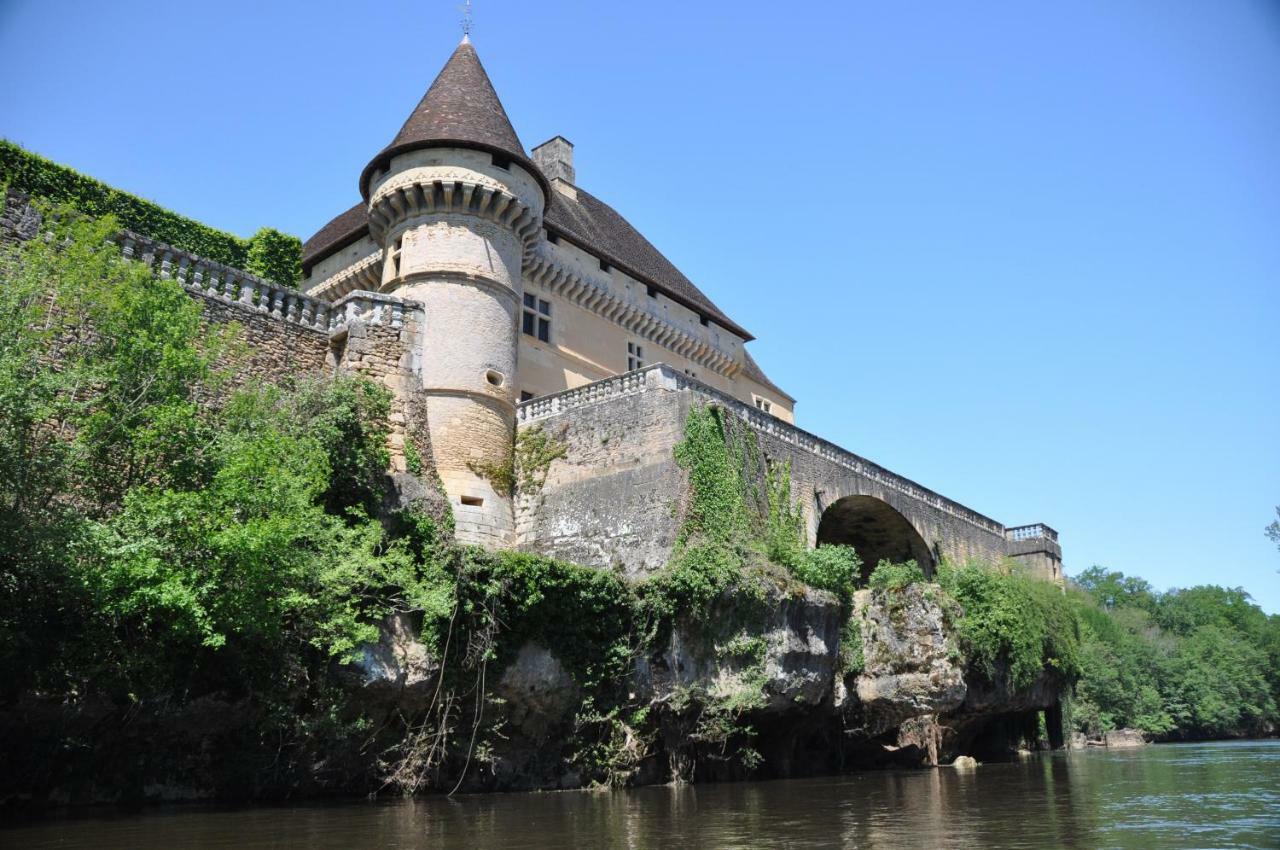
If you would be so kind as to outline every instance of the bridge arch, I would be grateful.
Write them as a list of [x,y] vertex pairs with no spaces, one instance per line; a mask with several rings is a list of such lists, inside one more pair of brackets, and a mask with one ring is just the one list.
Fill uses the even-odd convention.
[[816,545],[835,544],[852,546],[862,560],[862,580],[864,584],[881,559],[896,562],[915,560],[928,577],[934,574],[935,561],[924,539],[905,516],[885,501],[867,495],[851,495],[837,500],[823,511],[819,521],[816,537]]

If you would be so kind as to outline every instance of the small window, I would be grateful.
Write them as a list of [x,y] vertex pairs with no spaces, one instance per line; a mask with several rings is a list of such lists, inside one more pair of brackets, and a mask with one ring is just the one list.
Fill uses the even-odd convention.
[[505,170],[510,170],[511,161],[510,158],[497,154],[492,154],[491,156],[492,164],[496,167]]
[[754,398],[756,407],[762,411],[767,413],[771,413],[771,402],[758,396]]
[[607,273],[611,271],[611,266],[605,261],[602,259],[598,261],[599,263],[599,268],[603,271]]
[[707,316],[699,314],[700,324],[705,327],[709,325],[709,320]]
[[526,390],[522,390],[520,394],[520,401],[523,402],[530,400],[534,397],[534,393]]
[[557,234],[548,232],[547,237],[547,241],[552,244],[559,244],[559,238]]
[[460,498],[461,505],[478,507],[483,506],[483,497],[463,495]]
[[627,349],[628,354],[627,361],[627,371],[633,371],[644,367],[644,353],[643,348],[640,344],[632,342],[627,342]]
[[650,298],[657,298],[658,292],[656,286],[649,285],[647,288],[647,293]]
[[523,297],[523,305],[521,329],[523,333],[544,342],[549,342],[550,335],[551,305],[547,300],[541,299],[530,293],[525,293]]
[[495,370],[490,369],[485,372],[486,381],[491,385],[497,387],[503,386],[504,382],[504,377],[502,373]]

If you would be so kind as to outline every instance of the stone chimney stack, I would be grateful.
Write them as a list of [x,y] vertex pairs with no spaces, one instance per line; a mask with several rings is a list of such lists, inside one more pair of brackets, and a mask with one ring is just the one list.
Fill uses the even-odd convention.
[[573,163],[573,143],[558,135],[532,149],[532,156],[535,163],[548,179],[559,179],[571,184],[575,184],[575,171]]

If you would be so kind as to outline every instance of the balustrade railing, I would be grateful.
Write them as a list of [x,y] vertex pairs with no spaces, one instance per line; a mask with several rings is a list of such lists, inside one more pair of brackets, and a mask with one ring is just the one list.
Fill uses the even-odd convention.
[[1006,536],[1006,529],[1002,524],[838,446],[731,397],[664,364],[660,363],[569,390],[519,403],[516,416],[521,423],[530,423],[572,408],[665,386],[677,390],[689,389],[709,398],[733,413],[756,431],[820,457],[834,464],[1002,537]]
[[245,272],[126,230],[115,238],[124,257],[141,262],[154,270],[159,276],[176,280],[188,291],[235,306],[322,333],[333,333],[357,318],[372,324],[386,324],[399,329],[403,324],[405,310],[410,303],[396,297],[367,291],[354,291],[331,303]]
[[1057,531],[1041,522],[1027,525],[1006,528],[1005,533],[1008,540],[1015,541],[1022,541],[1042,538],[1057,541],[1058,537]]

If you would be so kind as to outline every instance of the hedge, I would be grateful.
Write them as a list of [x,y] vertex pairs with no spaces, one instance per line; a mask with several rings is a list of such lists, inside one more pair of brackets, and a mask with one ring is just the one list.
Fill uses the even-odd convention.
[[89,215],[113,214],[123,227],[167,244],[233,267],[251,271],[286,285],[294,285],[300,278],[301,241],[271,228],[262,228],[250,241],[213,228],[168,210],[154,203],[122,191],[30,152],[7,140],[0,139],[0,185],[55,203],[66,203]]

